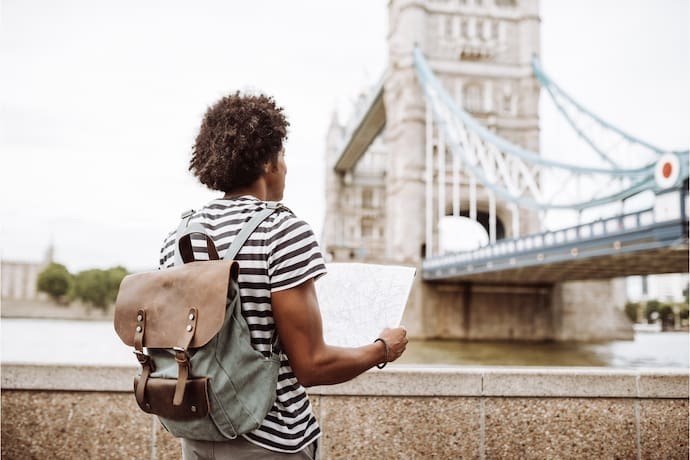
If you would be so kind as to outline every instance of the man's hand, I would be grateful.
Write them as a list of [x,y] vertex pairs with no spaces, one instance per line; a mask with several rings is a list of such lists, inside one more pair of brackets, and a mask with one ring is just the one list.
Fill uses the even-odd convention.
[[387,362],[392,362],[398,359],[402,355],[406,348],[408,341],[406,328],[402,327],[390,328],[386,328],[379,334],[379,338],[385,341],[388,348],[388,353]]

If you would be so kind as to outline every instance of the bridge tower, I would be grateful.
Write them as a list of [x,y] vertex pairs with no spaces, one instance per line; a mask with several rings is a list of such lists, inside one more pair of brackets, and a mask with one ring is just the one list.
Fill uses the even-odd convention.
[[[531,72],[531,55],[539,53],[539,29],[538,0],[437,0],[433,1],[393,0],[389,4],[389,69],[384,88],[384,100],[387,114],[385,138],[390,157],[387,177],[387,255],[399,262],[417,262],[426,250],[424,218],[412,219],[405,213],[393,211],[404,209],[425,210],[425,204],[425,104],[411,59],[413,47],[417,45],[429,61],[444,86],[456,101],[484,125],[499,135],[517,144],[535,151],[539,150],[539,85]],[[534,231],[539,225],[536,215],[523,210],[519,229],[508,225],[511,221],[510,210],[499,203],[496,210],[498,237]],[[468,199],[463,199],[459,204],[461,214],[480,218],[489,214],[489,198],[484,189],[476,188],[476,211]],[[471,177],[462,175],[460,185],[462,198],[469,198],[471,193]],[[446,214],[452,211],[450,167],[447,173]],[[437,234],[431,249],[435,254],[439,249]],[[439,142],[434,142],[434,153],[437,160],[439,153]],[[440,210],[435,209],[434,222],[438,221]]]
[[[370,261],[420,266],[423,257],[443,251],[437,223],[445,216],[467,216],[481,222],[494,240],[537,232],[541,224],[537,213],[498,202],[468,174],[453,178],[450,166],[453,160],[439,132],[430,121],[430,115],[413,65],[413,48],[417,46],[456,103],[496,134],[531,151],[539,151],[539,126],[538,113],[540,86],[532,72],[531,58],[540,51],[539,0],[389,0],[388,67],[380,82],[360,98],[352,122],[344,128],[333,122],[328,136],[326,185],[327,205],[323,245],[334,261]],[[403,319],[412,336],[479,339],[578,339],[607,338],[584,331],[569,335],[563,321],[579,292],[588,288],[590,282],[552,286],[482,286],[469,283],[426,283],[418,276]],[[592,303],[620,303],[622,299],[610,299],[610,281],[597,283],[599,296]],[[432,149],[433,177],[427,177],[427,149]],[[440,205],[428,206],[429,182]],[[588,320],[576,314],[569,319],[573,325]],[[610,320],[601,326],[610,329]]]

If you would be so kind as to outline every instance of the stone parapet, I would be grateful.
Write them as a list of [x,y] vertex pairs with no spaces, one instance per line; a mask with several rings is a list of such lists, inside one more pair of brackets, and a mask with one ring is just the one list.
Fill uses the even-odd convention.
[[[382,371],[371,371],[345,384],[309,388],[309,394],[324,432],[321,442],[322,459],[368,458],[688,458],[688,370],[616,370],[593,368],[416,367],[392,366]],[[155,420],[138,409],[131,392],[134,367],[47,366],[14,364],[2,366],[2,458],[180,458],[178,441],[168,435]]]

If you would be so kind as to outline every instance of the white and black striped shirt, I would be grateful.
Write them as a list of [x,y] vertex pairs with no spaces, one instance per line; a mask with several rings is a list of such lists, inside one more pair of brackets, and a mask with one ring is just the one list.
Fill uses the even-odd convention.
[[[285,208],[281,208],[260,224],[241,249],[235,258],[240,264],[239,282],[243,313],[249,326],[252,344],[258,350],[268,355],[275,327],[271,306],[271,293],[295,287],[310,279],[319,277],[327,272],[318,244],[310,227]],[[270,450],[293,453],[302,449],[322,434],[315,418],[305,389],[297,380],[285,354],[280,351],[281,366],[279,371],[276,400],[262,424],[257,430],[244,435],[247,440]],[[194,214],[191,221],[200,223],[214,242],[221,259],[243,225],[256,213],[265,208],[265,202],[248,195],[230,199],[216,199]],[[173,267],[174,261],[175,230],[166,237],[161,249],[160,268]],[[195,260],[208,260],[208,255],[203,237],[193,238]]]

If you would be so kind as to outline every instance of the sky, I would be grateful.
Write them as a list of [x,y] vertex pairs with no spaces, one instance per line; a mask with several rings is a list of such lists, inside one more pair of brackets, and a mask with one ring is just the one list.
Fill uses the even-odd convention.
[[[196,183],[187,169],[191,148],[205,109],[222,96],[237,89],[273,95],[286,112],[291,125],[286,146],[288,173],[284,202],[320,234],[324,216],[324,153],[326,132],[335,111],[343,124],[358,93],[377,81],[387,65],[387,0],[315,1],[178,1],[0,0],[0,247],[2,260],[40,261],[51,242],[55,248],[55,259],[74,271],[123,265],[132,271],[156,267],[161,239],[177,225],[181,211],[199,207],[219,195]],[[546,72],[575,98],[606,119],[648,141],[670,149],[688,148],[690,117],[688,2],[679,0],[629,0],[622,7],[620,0],[541,0],[541,60]],[[541,113],[542,151],[556,149],[561,131],[554,115],[546,106]]]

